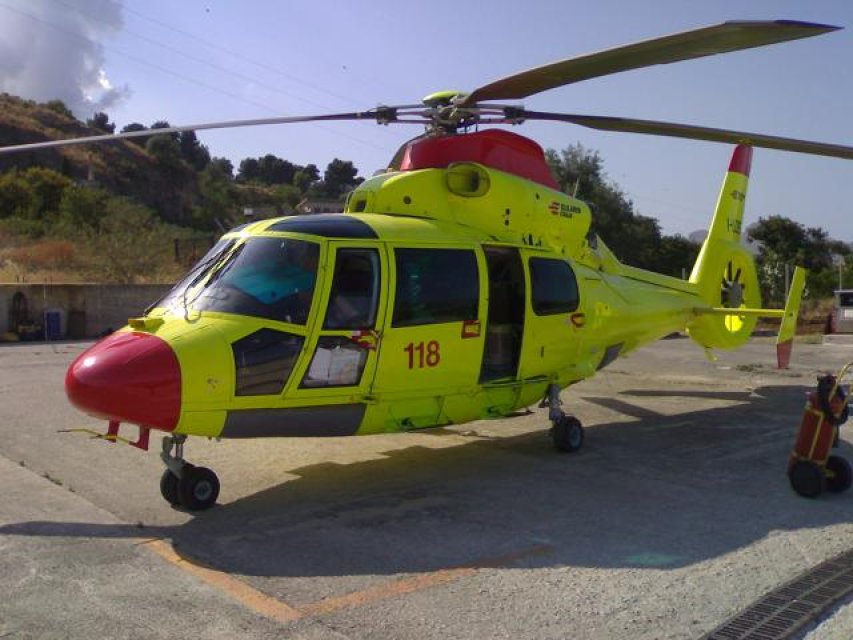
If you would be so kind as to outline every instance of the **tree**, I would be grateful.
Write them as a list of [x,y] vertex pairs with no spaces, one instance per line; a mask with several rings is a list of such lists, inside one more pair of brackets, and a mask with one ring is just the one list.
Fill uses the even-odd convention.
[[258,163],[259,175],[259,180],[268,185],[287,184],[291,184],[295,170],[295,166],[288,161],[277,157],[271,154],[267,154],[259,159]]
[[206,146],[202,145],[198,140],[194,131],[185,131],[178,134],[178,142],[182,158],[197,171],[201,171],[209,164],[211,159],[210,154]]
[[660,243],[661,236],[659,225],[655,219],[635,214],[632,202],[627,199],[619,187],[609,181],[604,173],[602,160],[598,152],[586,149],[579,143],[558,152],[554,150],[546,150],[546,159],[561,189],[589,203],[592,209],[592,228],[623,262],[644,268],[652,268],[652,264],[659,267],[658,259],[650,260],[649,252]]
[[794,265],[804,266],[811,272],[808,280],[809,290],[813,298],[831,296],[833,277],[820,275],[827,272],[838,273],[832,262],[833,252],[843,256],[850,250],[844,244],[830,239],[826,231],[820,228],[806,228],[801,224],[783,216],[775,215],[760,219],[748,228],[747,233],[750,238],[759,242],[761,246],[757,261],[760,281],[771,301],[778,302],[784,301],[786,294],[784,289],[786,271],[790,272]]
[[86,121],[87,126],[109,134],[114,134],[116,124],[109,122],[109,116],[104,112],[96,112],[93,117]]
[[357,178],[358,171],[351,161],[345,161],[335,158],[328,164],[324,174],[322,192],[328,197],[335,198],[339,198],[346,192],[363,182],[363,178]]
[[315,184],[319,181],[320,177],[319,169],[313,164],[309,164],[295,171],[293,178],[293,185],[298,188],[303,195]]
[[[150,128],[151,130],[171,128],[172,125],[167,121],[163,120],[158,120],[152,124]],[[162,135],[168,135],[169,137],[177,142],[178,140],[179,134],[175,132],[170,132],[172,133]]]
[[[124,133],[142,131],[148,130],[144,124],[134,122],[129,124],[122,128],[120,132]],[[145,136],[140,136],[128,139],[135,144],[144,148],[149,137]]]
[[95,229],[99,228],[101,220],[106,213],[107,203],[110,197],[108,193],[101,189],[86,187],[78,185],[70,185],[64,192],[59,205],[59,227],[68,230]]
[[66,189],[73,184],[69,178],[54,170],[38,167],[31,167],[20,174],[21,178],[29,184],[33,198],[27,217],[45,220],[55,220],[58,214],[60,202]]
[[131,283],[153,278],[165,267],[171,265],[172,237],[168,227],[156,219],[152,211],[126,198],[110,198],[105,213],[97,230],[93,229],[85,231],[85,263],[89,271],[103,281],[125,283]]
[[689,274],[698,255],[701,246],[680,235],[662,235],[657,241],[646,247],[642,259],[647,268],[657,272],[676,277],[682,277]]
[[237,179],[241,182],[255,182],[268,185],[291,185],[296,172],[302,168],[272,154],[268,154],[257,159],[247,158],[241,161]]
[[44,106],[54,112],[64,116],[71,119],[75,119],[73,114],[69,108],[65,104],[62,100],[54,99],[46,102]]
[[260,173],[258,160],[253,158],[245,158],[240,163],[237,176],[237,180],[240,182],[250,182],[257,181]]
[[0,218],[29,218],[35,202],[35,195],[32,185],[19,174],[15,169],[0,176]]
[[232,163],[229,159],[221,157],[216,157],[211,159],[210,164],[218,174],[226,177],[230,180],[233,179],[233,170],[234,168]]
[[[194,227],[208,230],[217,229],[217,221],[222,224],[226,224],[232,218],[238,207],[232,192],[233,188],[230,172],[226,173],[222,162],[211,161],[199,174],[199,188],[201,196],[201,201],[198,207],[193,211]],[[231,168],[230,162],[226,160],[228,164],[227,169]]]
[[284,184],[275,186],[275,193],[280,203],[286,204],[286,209],[293,211],[303,198],[301,191],[296,186],[288,184]]
[[150,154],[162,165],[167,168],[180,168],[182,160],[180,149],[178,142],[173,138],[167,135],[153,135],[146,143],[146,151]]

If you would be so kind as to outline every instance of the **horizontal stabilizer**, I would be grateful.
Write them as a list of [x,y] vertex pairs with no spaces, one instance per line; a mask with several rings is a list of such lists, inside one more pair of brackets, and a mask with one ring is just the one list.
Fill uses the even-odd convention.
[[706,315],[754,317],[782,318],[786,312],[780,309],[772,309],[750,308],[743,307],[739,308],[723,307],[715,307],[711,308],[697,308],[693,311],[698,315]]

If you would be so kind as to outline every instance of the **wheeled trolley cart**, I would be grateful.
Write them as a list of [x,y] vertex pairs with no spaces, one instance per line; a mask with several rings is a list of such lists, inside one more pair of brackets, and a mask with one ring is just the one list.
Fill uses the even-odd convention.
[[839,427],[847,420],[849,411],[848,402],[849,389],[846,393],[843,386],[844,378],[853,366],[853,362],[845,365],[837,376],[829,374],[819,377],[816,390],[809,393],[797,438],[788,462],[788,474],[792,487],[799,495],[812,498],[818,496],[826,490],[833,492],[843,492],[850,488],[853,475],[850,463],[843,457],[831,454],[831,449],[838,446]]

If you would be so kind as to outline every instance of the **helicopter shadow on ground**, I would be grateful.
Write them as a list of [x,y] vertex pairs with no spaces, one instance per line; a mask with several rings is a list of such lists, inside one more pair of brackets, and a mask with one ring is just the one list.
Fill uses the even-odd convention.
[[[523,567],[678,568],[735,551],[777,530],[821,527],[849,521],[850,494],[828,495],[807,501],[790,491],[784,469],[799,419],[805,387],[770,386],[743,393],[697,391],[699,397],[742,402],[724,407],[662,415],[639,407],[634,418],[588,428],[585,448],[577,454],[554,453],[546,431],[504,438],[481,438],[462,445],[436,449],[419,446],[392,451],[383,458],[342,465],[329,462],[292,471],[299,478],[207,511],[180,526],[140,529],[124,526],[29,522],[2,527],[1,534],[119,537],[159,536],[171,539],[181,554],[218,570],[251,576],[290,577],[416,573],[457,566],[489,564],[491,558],[514,557],[511,566]],[[614,397],[583,396],[584,401],[625,413],[631,406],[631,390]],[[842,450],[849,459],[850,446],[842,442]]]

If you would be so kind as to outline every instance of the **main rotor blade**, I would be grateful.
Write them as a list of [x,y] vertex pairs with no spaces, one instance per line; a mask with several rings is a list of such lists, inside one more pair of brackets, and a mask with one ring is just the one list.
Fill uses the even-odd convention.
[[113,140],[126,139],[138,137],[151,137],[157,135],[211,129],[232,128],[249,126],[347,120],[374,119],[380,118],[381,109],[360,112],[307,116],[277,117],[258,119],[215,122],[128,132],[124,133],[99,135],[67,139],[0,147],[0,154],[37,150],[46,148],[95,143],[108,142]]
[[468,106],[480,101],[523,98],[537,93],[568,84],[629,70],[751,48],[818,35],[840,29],[836,26],[794,21],[781,20],[777,21],[733,21],[653,39],[564,60],[527,70],[501,79],[476,89],[464,99],[460,106]]
[[849,159],[853,159],[853,147],[738,131],[664,122],[624,118],[553,113],[519,110],[512,115],[520,119],[547,121],[560,121],[600,130],[665,136],[737,144],[743,144],[759,147]]

